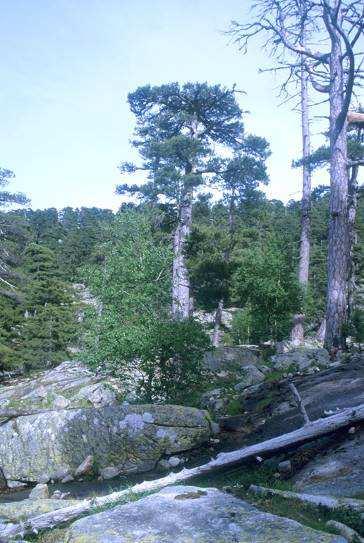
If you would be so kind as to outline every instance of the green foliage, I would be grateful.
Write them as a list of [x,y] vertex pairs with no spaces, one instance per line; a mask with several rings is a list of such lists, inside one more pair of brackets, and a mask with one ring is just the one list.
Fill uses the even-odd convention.
[[238,345],[241,344],[248,344],[252,336],[254,322],[252,310],[250,305],[248,304],[245,308],[238,311],[234,314],[232,322],[232,328],[230,334],[234,344]]
[[214,144],[218,143],[236,149],[240,149],[243,130],[241,119],[241,112],[233,91],[217,85],[209,85],[205,83],[187,83],[182,86],[175,82],[165,85],[140,87],[128,96],[130,107],[137,119],[136,138],[133,143],[138,150],[142,159],[141,167],[127,162],[120,166],[121,173],[131,173],[141,169],[150,172],[147,183],[135,185],[122,184],[117,187],[117,193],[136,195],[142,201],[155,204],[162,200],[171,206],[175,214],[179,212],[187,196],[192,199],[192,192],[205,184],[205,173],[216,173],[221,165],[221,161],[216,154]]
[[153,235],[153,216],[130,211],[118,214],[112,229],[112,239],[102,248],[105,256],[103,264],[89,267],[86,271],[87,282],[103,304],[102,314],[91,316],[86,337],[87,357],[91,364],[110,369],[136,390],[138,398],[149,401],[183,401],[187,392],[200,383],[202,354],[207,348],[209,343],[200,326],[192,320],[176,322],[170,320],[170,299],[172,254],[168,243],[162,237]]
[[31,243],[25,251],[24,268],[26,279],[21,307],[25,317],[18,327],[18,338],[16,342],[16,353],[18,358],[26,368],[42,368],[67,358],[67,349],[75,334],[75,312],[73,299],[70,289],[63,281],[59,279],[55,256],[51,250],[38,244]]
[[249,248],[242,253],[238,268],[235,273],[234,282],[234,294],[240,306],[248,306],[251,330],[250,341],[258,342],[265,338],[271,338],[277,340],[281,339],[287,335],[291,325],[291,317],[300,302],[300,292],[297,280],[284,251],[273,239],[262,247]]
[[17,270],[19,263],[19,259],[26,237],[24,225],[20,220],[15,218],[11,221],[10,214],[4,211],[14,205],[23,205],[29,202],[24,194],[20,193],[13,193],[6,190],[1,190],[6,187],[15,176],[13,172],[6,169],[0,168],[0,230],[1,234],[0,255],[0,370],[4,369],[7,370],[16,367],[16,358],[14,348],[16,337],[16,326],[21,321],[20,302],[20,290],[19,285],[21,281],[21,276]]

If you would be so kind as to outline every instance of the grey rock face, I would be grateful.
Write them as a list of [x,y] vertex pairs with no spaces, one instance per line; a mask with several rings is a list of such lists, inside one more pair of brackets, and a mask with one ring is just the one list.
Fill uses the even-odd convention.
[[225,413],[227,406],[229,402],[229,397],[227,392],[222,388],[217,388],[202,394],[200,404],[202,408],[207,409],[216,415],[222,415]]
[[[325,416],[325,412],[333,412],[358,405],[364,402],[364,359],[358,359],[354,357],[352,362],[344,364],[339,367],[332,368],[310,375],[305,375],[294,380],[302,399],[311,421]],[[242,416],[241,426],[249,423],[257,428],[257,432],[251,434],[251,442],[255,442],[282,434],[297,429],[302,425],[303,419],[286,384],[265,382],[244,389],[240,395],[242,406],[242,412],[247,413]]]
[[[112,466],[116,467],[121,474],[141,472],[153,469],[160,458],[194,448],[209,440],[212,434],[209,417],[206,412],[191,407],[147,405],[145,406],[122,406],[54,411],[15,418],[0,426],[0,463],[6,479],[34,482],[63,478],[65,473],[74,476],[77,469],[89,457],[93,456],[93,468],[95,476],[102,469]],[[144,422],[151,419],[155,422]]]
[[67,361],[52,369],[27,378],[18,379],[15,384],[10,383],[5,386],[0,385],[0,408],[4,410],[7,408],[19,411],[33,409],[64,409],[78,407],[103,407],[109,405],[116,405],[122,396],[123,391],[119,382],[115,379],[97,376],[81,363],[76,361]]
[[259,351],[256,347],[244,346],[239,346],[237,347],[219,347],[205,354],[205,367],[211,371],[219,371],[223,370],[228,371],[238,371],[245,366],[254,365],[258,364],[260,361],[260,356]]
[[252,365],[248,365],[242,369],[241,374],[242,372],[242,380],[234,387],[237,392],[240,392],[246,388],[261,382],[265,379],[264,373],[262,372],[256,367]]
[[111,479],[118,476],[120,472],[119,469],[113,466],[109,466],[100,470],[100,474],[103,479]]
[[316,366],[320,368],[324,368],[329,366],[330,362],[329,354],[327,350],[323,348],[301,347],[302,348],[297,348],[284,353],[275,355],[271,357],[271,360],[275,369],[282,370],[298,369],[300,371],[308,370],[308,368]]
[[351,439],[346,440],[337,447],[330,450],[316,458],[308,464],[299,473],[295,478],[295,486],[297,490],[312,494],[327,494],[339,497],[355,497],[364,493],[364,431],[361,431]]
[[112,509],[77,521],[70,527],[67,542],[72,543],[141,543],[268,543],[278,543],[346,543],[344,538],[323,533],[301,525],[297,522],[260,511],[249,504],[230,495],[213,488],[204,489],[188,486],[168,487],[158,493],[129,504],[116,507]]

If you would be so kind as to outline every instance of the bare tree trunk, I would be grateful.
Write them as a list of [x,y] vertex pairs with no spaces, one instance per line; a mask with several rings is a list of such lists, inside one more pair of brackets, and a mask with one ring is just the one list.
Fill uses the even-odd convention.
[[[357,233],[355,227],[357,209],[358,199],[358,179],[359,165],[352,166],[349,183],[348,194],[348,224],[349,246],[349,270],[348,293],[348,318],[350,319],[355,306],[355,294],[357,290],[356,264],[354,255],[355,247],[358,241]],[[357,140],[359,144],[361,140],[361,129],[359,126],[357,134]]]
[[[303,174],[301,209],[301,224],[300,247],[299,265],[298,274],[298,280],[304,296],[306,295],[308,285],[310,254],[310,222],[311,200],[311,173],[309,165],[305,161],[309,156],[311,152],[309,116],[308,83],[309,76],[305,67],[305,62],[303,58],[301,61],[300,86],[301,98],[301,121],[302,137],[303,165],[302,176]],[[304,339],[304,314],[294,315],[294,324],[291,333],[291,338],[294,343],[302,343]],[[305,44],[305,36],[304,29],[302,30],[301,46]]]
[[[341,118],[344,108],[344,73],[342,59],[341,37],[338,31],[327,20],[331,41],[330,68],[330,148],[331,152],[330,169],[330,182],[331,186],[330,199],[330,212],[328,250],[328,275],[325,346],[330,350],[332,346],[346,348],[346,330],[348,311],[348,279],[349,257],[349,242],[347,214],[348,208],[347,130],[346,111],[344,122]],[[340,1],[335,0],[335,6]]]
[[187,192],[181,205],[178,223],[174,234],[173,245],[174,258],[173,263],[172,290],[172,315],[175,320],[183,320],[189,318],[192,312],[192,305],[190,295],[190,284],[185,255],[186,243],[191,230],[192,218],[192,192]]
[[217,311],[216,309],[214,320],[214,327],[212,339],[212,344],[214,347],[218,347],[220,343],[221,335],[220,331],[222,319],[222,313],[224,305],[224,301],[220,300],[218,304]]

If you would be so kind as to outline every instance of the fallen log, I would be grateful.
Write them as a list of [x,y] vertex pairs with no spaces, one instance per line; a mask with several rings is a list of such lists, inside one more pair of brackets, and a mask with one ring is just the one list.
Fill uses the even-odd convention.
[[214,459],[203,465],[189,469],[184,469],[177,473],[172,473],[162,478],[152,481],[145,481],[130,488],[93,499],[84,500],[75,505],[37,516],[29,519],[23,523],[10,525],[0,532],[0,536],[9,538],[37,533],[42,530],[54,528],[74,520],[87,513],[92,513],[97,508],[115,505],[127,498],[130,493],[134,495],[158,490],[164,487],[218,470],[238,465],[247,460],[260,456],[270,456],[279,451],[315,439],[364,420],[364,403],[354,408],[350,408],[332,416],[314,421],[292,432],[249,446],[230,452],[220,454]]
[[262,497],[277,497],[291,501],[299,502],[306,505],[325,508],[331,511],[344,510],[361,514],[364,512],[364,500],[345,498],[336,498],[331,496],[319,495],[311,495],[309,494],[278,490],[260,486],[250,485],[249,492]]

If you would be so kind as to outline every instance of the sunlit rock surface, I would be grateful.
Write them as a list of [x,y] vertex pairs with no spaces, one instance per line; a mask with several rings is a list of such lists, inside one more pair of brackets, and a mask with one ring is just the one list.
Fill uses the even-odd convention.
[[19,378],[0,385],[0,410],[10,409],[15,410],[46,409],[50,408],[63,409],[78,407],[102,407],[108,405],[116,405],[122,398],[123,392],[120,383],[115,379],[108,377],[98,376],[80,362],[74,361],[66,361],[55,368],[25,377]]
[[212,488],[205,489],[189,486],[177,486],[164,489],[158,493],[126,505],[122,505],[77,521],[70,527],[67,539],[67,543],[273,543],[346,543],[344,538],[323,533],[304,526],[292,520],[273,515],[260,511],[251,505],[228,494]]

